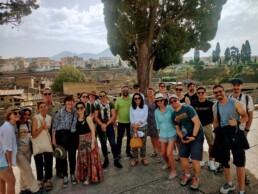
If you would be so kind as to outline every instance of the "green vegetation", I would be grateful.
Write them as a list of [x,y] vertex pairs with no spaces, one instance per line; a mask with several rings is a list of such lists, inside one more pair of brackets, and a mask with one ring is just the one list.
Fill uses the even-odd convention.
[[52,86],[52,88],[54,91],[61,92],[63,91],[63,83],[66,82],[84,82],[86,81],[86,77],[84,73],[83,73],[78,69],[72,66],[64,66],[61,71],[57,74]]

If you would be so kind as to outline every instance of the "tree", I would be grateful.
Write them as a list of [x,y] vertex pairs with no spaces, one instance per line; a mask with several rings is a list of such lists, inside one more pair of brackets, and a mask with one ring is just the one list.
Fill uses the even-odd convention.
[[240,58],[239,49],[237,47],[233,46],[231,48],[231,58],[233,62],[237,65],[239,64]]
[[214,51],[213,49],[212,56],[212,62],[216,63],[217,65],[220,60],[220,52],[221,54],[220,45],[218,41],[216,45],[216,50]]
[[72,66],[66,66],[61,69],[61,70],[57,75],[54,80],[54,81],[52,85],[52,89],[55,91],[62,92],[63,90],[63,83],[66,82],[84,82],[86,81],[86,77],[84,73],[83,73],[78,69]]
[[21,18],[30,14],[31,14],[33,9],[35,9],[39,8],[39,5],[37,4],[37,0],[6,0],[5,3],[0,2],[0,25],[6,24],[10,23],[16,26],[20,24],[21,22]]
[[241,53],[241,60],[244,65],[246,61],[246,45],[244,44],[242,44]]
[[227,65],[229,61],[230,61],[231,57],[231,55],[229,47],[227,47],[224,54],[225,57],[224,60]]
[[194,52],[194,61],[195,65],[199,65],[198,64],[200,60],[200,54],[199,50],[195,49]]
[[200,50],[207,51],[210,47],[209,41],[213,39],[216,33],[222,7],[226,2],[226,0],[212,0],[200,1],[186,0],[180,1],[162,0],[164,1],[156,0],[102,0],[104,7],[105,22],[108,32],[107,39],[111,52],[115,55],[119,54],[123,60],[131,61],[131,65],[137,69],[137,76],[138,82],[141,86],[140,91],[145,92],[150,82],[152,70],[157,70],[179,62],[183,54],[187,52],[192,48]]
[[245,52],[246,62],[249,63],[251,62],[251,48],[248,40],[246,40],[245,43]]

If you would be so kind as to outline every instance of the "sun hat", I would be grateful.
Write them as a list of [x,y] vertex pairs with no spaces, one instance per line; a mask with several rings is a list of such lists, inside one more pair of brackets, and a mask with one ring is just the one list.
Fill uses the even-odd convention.
[[17,110],[21,110],[16,106],[12,106],[8,108],[6,113],[5,116],[6,120],[8,120],[9,115],[13,112]]
[[61,159],[65,159],[67,156],[67,152],[61,145],[57,145],[57,146],[53,151],[52,155],[56,158]]

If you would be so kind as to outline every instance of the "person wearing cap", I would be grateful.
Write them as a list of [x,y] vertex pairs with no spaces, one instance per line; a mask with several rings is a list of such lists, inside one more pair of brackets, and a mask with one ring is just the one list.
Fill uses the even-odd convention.
[[143,99],[146,98],[144,96],[140,91],[140,85],[138,84],[134,84],[133,87],[133,93],[129,95],[132,97],[135,93],[140,93]]
[[[51,182],[52,174],[52,169],[53,161],[52,152],[44,152],[42,153],[34,154],[35,166],[36,164],[37,179],[39,183],[39,188],[42,192],[44,188],[43,175],[43,169],[45,169],[46,186],[44,190],[48,191],[52,190],[52,180]],[[52,118],[47,113],[47,105],[43,102],[39,102],[37,106],[37,107],[39,114],[35,115],[32,120],[32,138],[35,138],[41,134],[44,130],[49,131],[51,127]],[[51,139],[49,139],[49,143],[52,147],[51,140]]]
[[39,188],[36,180],[32,172],[31,164],[32,148],[30,139],[31,135],[31,120],[29,120],[29,119],[31,115],[31,108],[27,107],[23,107],[19,110],[21,110],[21,116],[19,120],[16,124],[17,142],[18,147],[17,158],[17,166],[19,167],[20,173],[20,190],[21,188],[20,194],[24,194],[32,192],[33,193],[40,193]]
[[[240,130],[243,130],[246,136],[250,130],[251,124],[252,126],[253,116],[253,112],[255,108],[254,105],[253,100],[251,96],[243,93],[241,92],[243,84],[243,80],[240,78],[235,78],[231,80],[232,88],[232,94],[228,96],[231,98],[237,99],[241,104],[246,112],[248,116],[248,118],[247,122],[241,125],[240,126]],[[245,183],[246,185],[250,184],[250,181],[246,173],[245,179]]]
[[194,83],[192,83],[192,82],[187,85],[188,92],[184,95],[190,99],[190,102],[192,105],[193,101],[194,101],[198,99],[197,93],[195,91],[195,87],[196,87]]
[[97,124],[97,131],[98,135],[101,145],[102,152],[104,157],[104,162],[102,166],[103,168],[107,168],[109,165],[108,153],[107,144],[107,139],[109,141],[114,160],[114,166],[118,168],[122,168],[122,166],[119,161],[117,150],[117,145],[115,139],[115,133],[113,124],[115,119],[116,119],[116,112],[115,108],[113,104],[107,100],[107,94],[104,90],[99,93],[99,97],[100,101],[99,104],[96,105],[95,110],[94,117]]
[[20,113],[19,108],[15,106],[12,106],[8,108],[5,116],[5,120],[4,124],[0,127],[0,193],[3,194],[7,193],[8,194],[15,194],[15,182],[16,182],[12,167],[16,165],[17,147],[16,137],[15,132],[15,127],[16,123],[20,118]]
[[174,179],[177,175],[176,168],[175,160],[172,153],[177,139],[177,135],[174,123],[171,119],[174,110],[171,106],[167,105],[166,101],[162,93],[157,93],[155,96],[155,101],[158,107],[155,111],[155,117],[157,128],[159,132],[159,139],[161,143],[162,154],[164,159],[167,163],[161,168],[164,170],[171,168],[171,170],[168,179],[170,180]]
[[58,111],[58,112],[55,117],[52,129],[52,143],[56,148],[56,145],[60,145],[64,147],[67,151],[69,156],[65,159],[61,160],[62,159],[56,159],[60,165],[60,169],[61,169],[64,177],[63,178],[63,187],[67,188],[68,184],[68,175],[67,158],[68,158],[69,162],[70,175],[71,181],[73,185],[77,184],[77,181],[75,176],[76,158],[76,151],[78,147],[78,135],[76,132],[77,113],[74,107],[74,100],[73,96],[65,96],[64,101],[65,107]]
[[91,183],[95,183],[99,182],[103,180],[103,171],[100,156],[95,134],[95,128],[92,119],[86,112],[86,108],[84,103],[82,102],[77,102],[75,106],[78,115],[77,120],[76,126],[77,132],[79,136],[79,141],[77,159],[76,172],[77,180],[80,181],[84,181],[84,185],[87,185]]
[[241,104],[238,100],[232,98],[228,98],[225,94],[224,87],[221,85],[215,85],[213,88],[213,92],[217,101],[213,107],[213,112],[214,118],[213,122],[214,128],[215,138],[211,154],[217,162],[221,163],[223,167],[226,180],[226,184],[220,188],[220,192],[225,194],[236,189],[233,183],[233,178],[231,174],[230,163],[229,165],[230,157],[231,152],[233,156],[233,163],[236,167],[237,177],[239,188],[239,193],[243,194],[245,190],[245,165],[246,161],[245,150],[250,148],[249,144],[243,130],[239,130],[240,126],[245,124],[248,120],[248,116],[246,112]]
[[[42,94],[43,100],[46,104],[47,108],[47,114],[51,116],[52,120],[51,124],[52,123],[53,125],[54,119],[57,113],[62,107],[60,103],[56,101],[53,100],[53,92],[50,87],[46,87],[42,90]],[[59,168],[60,166],[58,162],[60,161],[56,161],[56,176],[62,178],[63,178],[62,170]],[[52,125],[49,132],[52,137]]]
[[118,131],[117,140],[117,148],[118,156],[121,157],[122,140],[124,136],[125,130],[127,135],[126,148],[126,153],[128,157],[132,158],[132,155],[130,151],[130,141],[131,137],[130,132],[130,117],[129,115],[130,111],[130,107],[132,103],[132,98],[129,94],[129,87],[127,86],[122,86],[121,91],[121,97],[120,97],[116,100],[115,107],[117,114],[118,120],[118,124],[117,133]]
[[[207,99],[206,98],[206,88],[205,88],[201,86],[197,88],[197,94],[198,98],[197,100],[193,102],[192,106],[196,111],[198,115],[202,125],[204,129],[204,134],[208,145],[209,163],[208,161],[209,168],[212,172],[213,171],[216,169],[214,160],[211,156],[210,153],[211,155],[212,146],[214,142],[213,128],[212,123],[213,125],[213,112],[212,108],[214,104],[213,102]],[[202,160],[200,163],[201,167],[205,166],[205,161]]]
[[[199,185],[199,178],[201,170],[200,163],[198,162],[202,160],[203,144],[204,140],[203,129],[200,121],[198,116],[195,110],[192,106],[186,105],[182,105],[176,95],[172,94],[169,100],[170,105],[175,111],[173,112],[172,119],[175,123],[175,127],[178,135],[181,140],[179,150],[179,155],[181,162],[182,167],[185,173],[181,181],[181,185],[184,186],[188,184],[192,180],[191,187],[193,189],[198,189]],[[194,177],[192,178],[190,173],[189,166],[189,157],[191,158],[193,166],[194,172]]]
[[[133,96],[132,104],[130,107],[130,114],[131,132],[131,136],[132,136],[139,133],[137,132],[143,132],[143,136],[141,136],[143,146],[140,149],[140,153],[141,161],[143,165],[148,165],[148,162],[146,158],[146,144],[148,128],[147,118],[148,116],[148,109],[147,105],[144,104],[144,100],[140,94],[141,93],[135,93]],[[138,148],[132,148],[132,151],[133,159],[131,162],[131,166],[136,166],[138,162]]]

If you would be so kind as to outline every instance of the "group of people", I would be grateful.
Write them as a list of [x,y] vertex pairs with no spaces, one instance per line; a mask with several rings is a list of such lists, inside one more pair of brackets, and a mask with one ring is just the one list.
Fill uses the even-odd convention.
[[[227,97],[222,85],[213,86],[213,92],[217,102],[212,102],[206,98],[206,88],[201,86],[195,91],[195,84],[191,83],[187,85],[188,91],[184,96],[183,91],[183,84],[176,84],[173,95],[167,92],[165,83],[160,83],[158,92],[151,88],[147,88],[147,97],[140,93],[138,84],[133,85],[133,93],[130,94],[128,86],[121,86],[121,96],[113,103],[108,100],[108,95],[106,91],[100,91],[98,95],[94,92],[82,92],[79,97],[79,101],[75,102],[74,96],[65,96],[63,108],[60,103],[53,101],[53,93],[50,88],[46,88],[42,91],[43,101],[37,104],[38,113],[30,119],[32,112],[30,108],[26,107],[19,108],[15,106],[9,107],[6,114],[6,120],[0,129],[0,193],[15,193],[15,178],[11,167],[17,164],[20,170],[20,186],[22,194],[31,193],[42,193],[43,190],[50,191],[53,187],[51,179],[53,175],[53,156],[56,156],[56,176],[63,178],[63,187],[67,187],[69,183],[68,174],[68,161],[71,184],[82,182],[86,185],[103,181],[103,169],[107,168],[109,164],[107,139],[109,142],[114,160],[114,166],[119,169],[124,168],[120,162],[122,143],[125,131],[127,135],[126,148],[126,156],[131,158],[130,166],[135,167],[140,161],[144,166],[149,164],[146,155],[146,146],[147,136],[150,136],[154,152],[149,156],[157,158],[157,162],[165,161],[165,165],[161,166],[162,170],[170,169],[168,179],[172,180],[177,176],[177,172],[175,160],[180,160],[184,175],[179,183],[184,186],[191,182],[191,189],[199,189],[199,179],[201,168],[204,164],[203,157],[203,144],[205,135],[209,148],[209,170],[216,171],[215,161],[219,162],[224,171],[227,182],[220,190],[221,193],[227,193],[235,189],[232,180],[229,163],[231,149],[233,156],[233,162],[236,166],[240,193],[244,193],[245,181],[248,182],[248,178],[245,172],[245,150],[249,148],[247,137],[252,121],[254,106],[251,97],[241,92],[243,80],[237,78],[232,80],[233,94]],[[141,137],[142,144],[139,157],[138,148],[130,148],[130,141],[133,136]],[[33,175],[31,167],[31,157],[33,153],[35,161],[37,178]],[[97,140],[98,138],[100,143],[104,161],[101,161]],[[191,161],[195,175],[191,176],[189,165]],[[44,138],[44,146],[40,144],[39,138]],[[178,150],[178,155],[173,154],[174,150]],[[117,126],[117,136],[114,130]]]

